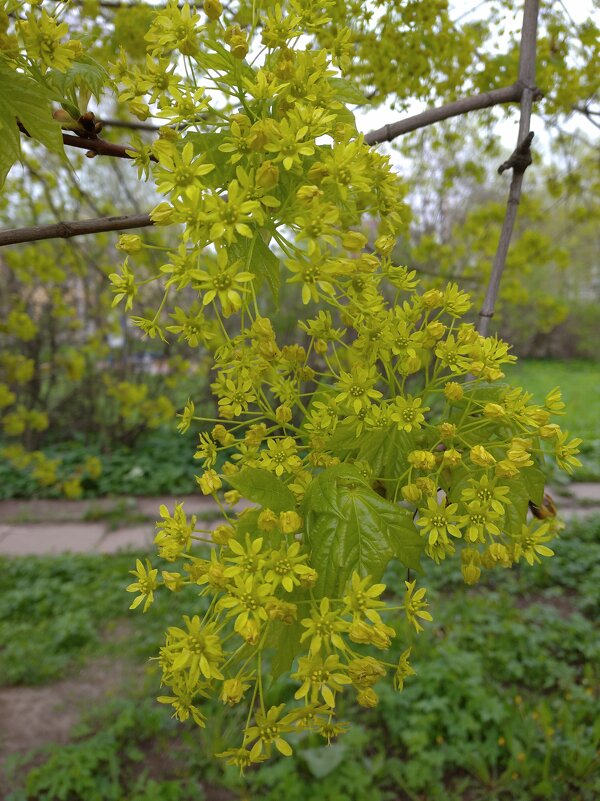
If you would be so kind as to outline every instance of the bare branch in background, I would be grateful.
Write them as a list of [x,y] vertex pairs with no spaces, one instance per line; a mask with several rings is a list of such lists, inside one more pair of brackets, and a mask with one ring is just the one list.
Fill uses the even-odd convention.
[[103,119],[101,121],[103,127],[111,127],[143,131],[152,132],[157,132],[160,130],[160,126],[154,125],[150,123],[142,122],[134,120],[128,121],[116,119]]
[[463,98],[454,102],[446,104],[384,126],[365,135],[365,142],[370,145],[391,141],[397,137],[441,121],[476,110],[480,110],[503,104],[520,101],[524,92],[525,84],[520,80],[510,86]]
[[496,302],[519,206],[524,173],[531,162],[529,147],[533,134],[529,131],[533,102],[537,92],[535,85],[537,34],[539,10],[539,0],[526,0],[521,34],[519,68],[519,80],[523,87],[517,147],[509,160],[500,169],[512,168],[512,178],[509,191],[506,212],[483,305],[479,315],[478,332],[484,336],[488,335],[490,320],[494,314]]

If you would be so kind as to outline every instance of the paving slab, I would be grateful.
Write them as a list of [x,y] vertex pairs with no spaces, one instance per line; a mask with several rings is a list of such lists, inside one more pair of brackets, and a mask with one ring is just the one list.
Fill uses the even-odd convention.
[[153,519],[160,519],[159,509],[162,503],[172,512],[176,504],[182,502],[187,515],[200,514],[213,511],[218,508],[212,498],[197,494],[198,495],[154,497],[139,497],[136,499],[137,503],[137,510],[141,513]]
[[71,524],[73,523],[47,525],[42,523],[10,527],[8,532],[0,542],[0,554],[17,556],[57,554],[67,552],[81,553],[93,551],[104,535],[105,531],[105,526],[101,524]]
[[568,487],[569,496],[578,500],[600,504],[600,483],[594,482],[572,482]]
[[138,552],[147,551],[152,548],[155,531],[153,525],[140,525],[142,526],[129,527],[106,533],[95,549],[98,552],[104,554],[112,554],[126,550],[133,550]]

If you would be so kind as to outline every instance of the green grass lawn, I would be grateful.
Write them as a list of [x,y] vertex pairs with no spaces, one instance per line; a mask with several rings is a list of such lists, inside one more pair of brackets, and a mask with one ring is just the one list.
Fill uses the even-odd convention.
[[[456,562],[429,567],[422,581],[428,587],[434,620],[418,638],[396,620],[403,648],[412,643],[416,677],[409,678],[402,694],[381,684],[379,707],[367,710],[347,704],[343,717],[352,723],[350,732],[325,750],[315,735],[295,736],[293,758],[276,760],[242,776],[212,758],[240,723],[235,710],[213,702],[204,709],[210,720],[206,731],[172,721],[169,710],[152,700],[159,693],[157,669],[147,660],[157,649],[165,626],[176,624],[181,613],[198,612],[203,603],[192,587],[188,593],[163,595],[146,615],[126,611],[131,598],[124,591],[133,557],[80,555],[0,561],[0,685],[36,684],[51,687],[55,678],[76,677],[78,667],[99,658],[127,664],[131,678],[104,707],[91,707],[67,746],[51,746],[34,756],[13,760],[7,801],[221,801],[232,798],[268,801],[452,801],[595,801],[600,795],[600,646],[594,622],[600,611],[600,517],[570,526],[556,545],[556,556],[540,565],[489,574],[485,584],[470,589],[462,583]],[[392,569],[386,578],[389,589],[402,589],[404,575]],[[266,704],[278,702],[285,687],[279,682],[270,689]]]
[[562,428],[569,431],[572,436],[582,438],[581,455],[582,467],[575,471],[573,479],[583,481],[600,481],[600,362],[540,360],[521,360],[517,364],[505,369],[507,380],[524,388],[533,394],[536,401],[543,401],[545,395],[556,386],[560,386],[566,406],[565,414],[561,424]]

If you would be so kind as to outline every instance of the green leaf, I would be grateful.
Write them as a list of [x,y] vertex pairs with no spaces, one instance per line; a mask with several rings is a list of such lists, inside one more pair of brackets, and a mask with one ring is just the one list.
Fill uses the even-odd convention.
[[271,624],[269,641],[273,642],[274,653],[271,665],[270,674],[273,681],[290,671],[296,656],[304,645],[300,643],[301,634],[305,631],[297,620],[291,624],[286,624],[280,621],[275,621]]
[[316,590],[319,594],[334,596],[341,594],[353,572],[357,572],[362,576],[371,575],[375,581],[379,580],[390,560],[396,556],[405,566],[420,570],[419,558],[424,546],[424,540],[418,533],[408,510],[385,500],[372,490],[351,466],[341,465],[323,472],[313,483],[310,494],[305,504],[307,541],[311,552],[311,562],[319,574]]
[[521,470],[519,474],[519,478],[523,483],[529,495],[529,499],[535,504],[539,506],[543,503],[544,490],[546,482],[546,478],[543,472],[537,466],[531,466]]
[[295,497],[283,482],[267,471],[259,468],[246,467],[235,475],[225,477],[227,482],[247,499],[264,507],[268,508],[277,513],[294,509],[296,504]]
[[[110,80],[108,73],[95,59],[85,54],[76,59],[65,73],[52,71],[49,76],[59,92],[67,96],[71,95],[76,89],[85,89],[99,101],[104,87]],[[85,112],[87,108],[79,108],[79,113]]]
[[505,514],[504,529],[508,534],[516,535],[520,535],[522,525],[526,523],[528,508],[528,504],[530,499],[529,490],[520,477],[506,481],[503,483],[511,489],[508,495],[511,502],[506,508]]
[[[270,674],[273,682],[282,675],[290,672],[295,658],[304,646],[300,641],[300,637],[305,630],[298,619],[289,624],[276,620],[271,623],[267,637],[266,646],[274,651],[270,667]],[[292,592],[287,594],[286,601],[298,604],[298,617],[303,617],[301,611],[307,607],[301,605],[310,599],[309,593],[305,588],[296,587]]]
[[336,99],[348,104],[359,104],[364,105],[366,102],[366,98],[363,92],[353,83],[343,78],[329,78],[329,84],[335,92]]
[[299,756],[305,761],[308,769],[313,776],[317,779],[322,779],[334,771],[343,761],[347,752],[347,747],[345,743],[341,742],[330,744],[327,748],[320,747],[304,749],[298,752]]
[[51,95],[48,89],[26,75],[16,72],[0,60],[0,186],[2,186],[12,165],[21,158],[21,133],[17,125],[17,121],[21,123],[31,137],[41,143],[52,152],[64,153],[64,149],[61,128],[53,118],[50,103]]
[[261,277],[265,277],[273,296],[276,304],[278,304],[280,284],[280,261],[267,244],[260,233],[255,236],[249,267],[250,271]]

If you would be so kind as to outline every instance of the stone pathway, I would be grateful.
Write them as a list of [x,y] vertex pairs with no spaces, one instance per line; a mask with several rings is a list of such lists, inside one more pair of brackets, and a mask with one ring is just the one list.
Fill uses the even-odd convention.
[[[17,556],[56,554],[67,552],[92,552],[110,554],[125,550],[141,552],[151,549],[155,532],[155,522],[159,516],[159,506],[164,503],[172,512],[176,502],[183,501],[186,514],[197,514],[207,528],[212,528],[220,522],[218,508],[211,500],[198,495],[184,497],[99,499],[86,501],[42,500],[23,501],[13,500],[0,502],[0,555]],[[552,491],[561,516],[570,519],[600,513],[600,483],[586,483],[580,482]]]
[[89,501],[43,500],[24,501],[16,500],[0,502],[0,555],[17,556],[56,554],[67,552],[92,552],[110,554],[123,550],[144,551],[151,549],[155,533],[155,521],[160,518],[159,507],[164,503],[172,511],[176,502],[183,501],[187,515],[195,514],[204,519],[203,527],[212,528],[220,522],[218,508],[212,501],[201,496],[184,497],[104,499]]

